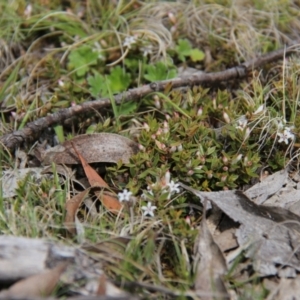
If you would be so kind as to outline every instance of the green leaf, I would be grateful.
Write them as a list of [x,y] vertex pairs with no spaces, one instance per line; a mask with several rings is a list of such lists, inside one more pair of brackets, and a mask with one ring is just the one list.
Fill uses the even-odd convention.
[[76,72],[77,76],[81,77],[85,75],[88,71],[90,68],[90,66],[96,65],[99,54],[100,53],[94,52],[92,51],[91,47],[87,46],[82,46],[82,47],[75,49],[71,51],[68,58],[69,62],[68,64],[68,68],[72,70],[76,70]]
[[94,71],[95,76],[89,76],[87,80],[89,84],[91,93],[94,97],[99,96],[105,97],[109,96],[108,87],[112,94],[121,92],[127,89],[131,83],[131,79],[130,74],[124,72],[122,68],[119,65],[111,70],[111,73],[105,77],[98,73],[99,72]]
[[201,61],[205,58],[205,56],[204,52],[198,49],[192,49],[190,52],[190,56],[192,61],[194,62]]
[[121,92],[125,90],[129,87],[131,80],[130,74],[124,72],[124,71],[120,66],[116,66],[118,67],[113,68],[109,76],[108,77],[110,85],[110,90],[111,88],[112,93],[117,93]]
[[96,97],[100,96],[100,95],[104,97],[108,96],[108,93],[106,84],[105,79],[102,75],[97,72],[93,72],[96,74],[93,76],[89,76],[87,79],[88,83],[90,87],[90,91],[92,95],[92,96]]
[[54,125],[54,130],[57,136],[59,142],[62,143],[65,141],[64,132],[63,126],[61,125],[56,125],[55,127]]
[[178,55],[178,57],[181,61],[185,61],[185,57],[191,56],[190,55],[192,48],[190,43],[189,40],[185,39],[181,39],[178,41],[178,45],[175,48],[176,51]]
[[177,71],[174,66],[170,67],[169,67],[165,64],[162,62],[157,62],[156,64],[152,65],[147,65],[146,67],[146,71],[144,77],[146,79],[151,82],[159,81],[168,79],[175,78],[177,75]]
[[140,62],[139,60],[135,58],[131,59],[130,58],[126,58],[124,61],[125,65],[127,68],[128,69],[129,69],[131,73],[138,73],[139,69]]
[[119,111],[119,115],[128,115],[132,113],[137,110],[137,105],[136,101],[129,101],[127,102],[121,103],[121,104],[118,110]]

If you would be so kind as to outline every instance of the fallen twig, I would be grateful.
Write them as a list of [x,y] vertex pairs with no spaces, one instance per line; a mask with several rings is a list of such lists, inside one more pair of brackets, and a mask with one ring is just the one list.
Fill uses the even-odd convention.
[[[177,78],[170,80],[166,80],[149,84],[138,88],[132,89],[114,96],[116,104],[120,104],[123,101],[138,100],[147,95],[154,92],[163,91],[169,84],[174,88],[189,86],[201,85],[205,84],[208,85],[246,77],[248,73],[254,69],[260,68],[265,64],[279,60],[295,52],[300,48],[296,47],[300,42],[299,39],[291,45],[251,60],[235,67],[220,72],[210,73],[202,73],[198,75],[192,75],[188,77],[181,78]],[[0,138],[0,143],[7,149],[12,150],[20,145],[24,142],[36,139],[42,131],[56,124],[62,123],[65,120],[84,113],[90,113],[101,109],[105,107],[110,106],[111,102],[109,98],[102,98],[92,101],[88,101],[80,105],[60,110],[57,112],[36,120],[27,124],[25,128],[13,132],[5,135]]]

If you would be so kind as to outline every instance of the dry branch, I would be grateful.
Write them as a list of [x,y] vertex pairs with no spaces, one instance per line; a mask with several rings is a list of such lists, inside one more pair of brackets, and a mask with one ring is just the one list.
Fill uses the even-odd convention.
[[[210,73],[203,73],[182,78],[177,78],[170,80],[166,80],[149,84],[138,88],[132,89],[114,96],[116,103],[120,104],[121,101],[138,100],[147,95],[154,92],[162,91],[171,84],[172,88],[176,88],[188,86],[190,87],[200,85],[211,85],[230,80],[244,78],[254,69],[260,68],[264,65],[281,59],[297,51],[298,49],[297,45],[300,41],[296,41],[291,45],[259,57],[232,68],[220,72]],[[2,146],[10,150],[12,150],[20,145],[24,142],[36,139],[42,131],[56,124],[62,123],[65,120],[84,113],[90,113],[111,105],[110,98],[101,98],[93,101],[88,101],[80,105],[73,107],[62,109],[57,112],[36,120],[27,124],[25,128],[5,135],[0,138],[0,142]]]

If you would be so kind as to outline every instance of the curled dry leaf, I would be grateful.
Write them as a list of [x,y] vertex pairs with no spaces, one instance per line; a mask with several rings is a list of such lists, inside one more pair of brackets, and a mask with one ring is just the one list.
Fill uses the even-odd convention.
[[76,149],[83,155],[88,163],[99,162],[105,162],[116,163],[121,160],[124,163],[128,163],[131,156],[139,151],[138,144],[131,140],[118,134],[106,133],[99,133],[95,134],[90,134],[80,135],[68,141],[66,141],[61,145],[45,150],[38,149],[37,157],[40,157],[43,164],[46,165],[50,164],[54,162],[58,164],[80,164],[80,161],[74,150],[72,144],[75,145]]
[[196,276],[195,283],[195,288],[196,292],[201,298],[206,300],[219,299],[228,299],[230,298],[224,284],[222,276],[227,273],[227,267],[226,262],[221,251],[218,246],[215,242],[208,228],[206,223],[205,212],[204,212],[199,234],[194,248]]
[[[75,145],[73,145],[74,150],[80,161],[84,169],[86,175],[91,186],[92,187],[109,187],[108,185],[96,171],[89,165],[85,159],[78,150],[77,150]],[[105,207],[110,211],[116,214],[118,214],[122,208],[121,204],[115,196],[110,193],[102,191],[98,192],[95,192],[96,195],[100,200]]]
[[54,268],[50,270],[47,270],[39,274],[34,275],[27,278],[19,281],[13,285],[6,291],[0,296],[10,297],[14,297],[18,298],[23,297],[47,296],[51,294],[55,288],[59,280],[60,276],[65,270],[67,268],[68,262],[63,262],[58,265]]
[[65,220],[64,224],[67,230],[72,234],[76,234],[75,221],[75,217],[77,213],[78,209],[87,193],[90,191],[88,190],[84,190],[67,201],[65,206],[66,208],[66,213]]

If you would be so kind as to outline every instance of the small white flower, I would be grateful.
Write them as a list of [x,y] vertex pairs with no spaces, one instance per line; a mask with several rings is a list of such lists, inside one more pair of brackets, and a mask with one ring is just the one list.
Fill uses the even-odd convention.
[[156,206],[152,206],[151,202],[149,202],[148,201],[147,206],[142,206],[141,208],[144,212],[143,211],[143,216],[151,215],[149,216],[154,217],[154,210],[158,208]]
[[279,138],[278,142],[280,143],[284,142],[286,144],[290,143],[289,142],[289,140],[294,140],[294,135],[295,134],[291,133],[291,128],[287,127],[286,127],[283,132],[284,133],[277,133],[277,136],[279,136]]
[[140,49],[143,53],[143,56],[146,57],[147,57],[147,56],[152,54],[152,47],[153,49],[152,45],[148,45],[148,46],[141,47]]
[[132,194],[132,192],[131,192],[126,189],[124,189],[123,192],[119,193],[118,194],[118,198],[120,202],[127,201],[129,201]]
[[174,182],[173,180],[171,181],[167,184],[170,190],[170,194],[175,193],[173,192],[177,193],[180,193],[179,184]]
[[242,131],[246,128],[248,121],[245,115],[243,115],[238,119],[237,124],[238,122],[238,126],[236,126],[236,128]]
[[131,49],[131,46],[136,43],[137,40],[136,37],[132,36],[129,36],[125,38],[123,45],[124,47],[128,47],[128,49]]

